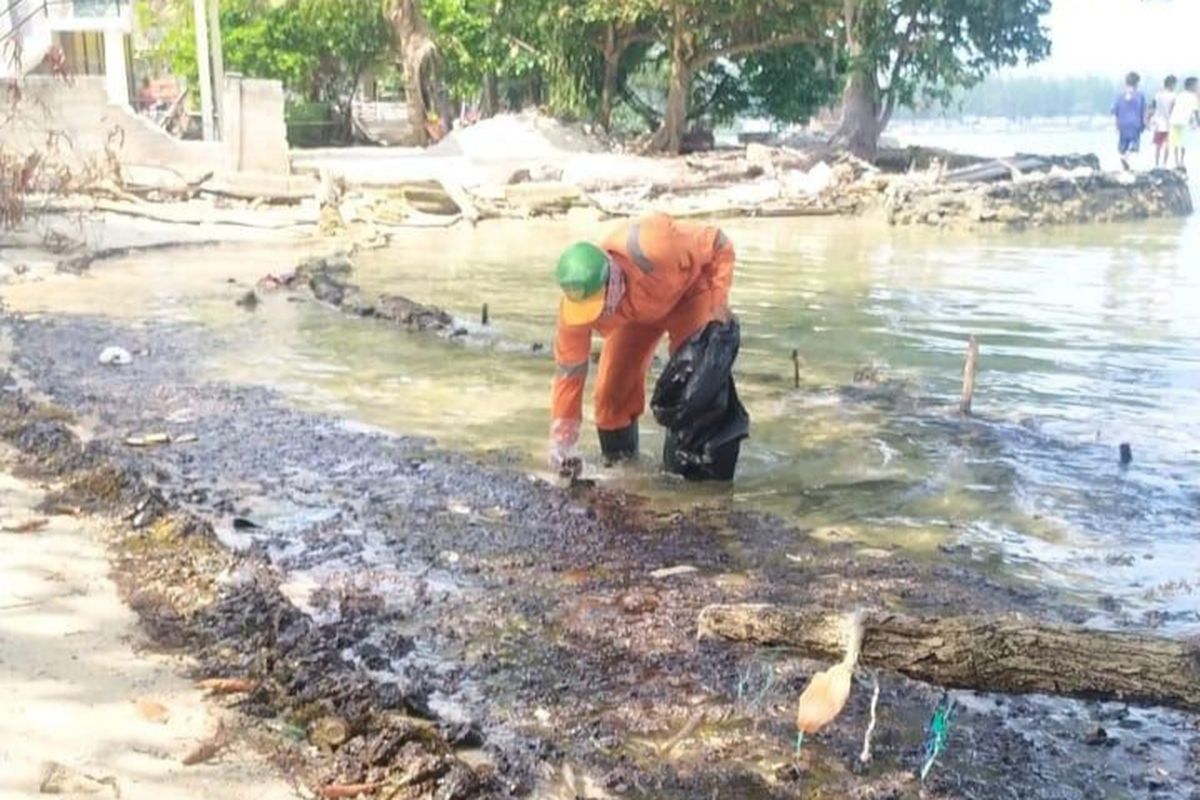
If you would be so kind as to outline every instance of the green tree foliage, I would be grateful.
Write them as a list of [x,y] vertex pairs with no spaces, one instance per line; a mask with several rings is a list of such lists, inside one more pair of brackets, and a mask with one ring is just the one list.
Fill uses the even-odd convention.
[[1042,20],[1050,8],[1050,0],[844,0],[843,20],[849,69],[843,100],[843,116],[839,139],[858,154],[873,158],[878,138],[897,106],[909,106],[950,101],[958,90],[976,85],[991,71],[999,67],[1039,61],[1050,53],[1050,41]]
[[[671,112],[671,79],[683,78],[684,100],[676,93],[676,110],[684,113],[670,127],[677,140],[688,120],[725,121],[744,111],[765,109],[783,120],[802,120],[832,97],[824,56],[800,42],[812,36],[821,41],[821,53],[828,52],[831,38],[822,26],[829,13],[814,14],[810,0],[582,0],[422,0],[421,9],[432,27],[444,69],[441,75],[452,98],[494,109],[503,94],[514,104],[533,102],[558,115],[608,122],[634,72],[652,76],[662,91],[645,92],[639,118],[657,128]],[[281,79],[293,94],[306,100],[335,102],[351,94],[362,67],[379,58],[387,46],[378,0],[286,0],[282,4],[255,0],[222,0],[222,24],[227,68],[253,76]],[[169,55],[174,72],[195,75],[195,48],[189,0],[171,0],[172,21],[158,51]],[[775,59],[756,57],[788,42],[793,43]],[[799,77],[785,74],[792,66],[805,72]]]
[[[832,48],[822,51],[808,45],[794,45],[764,51],[736,59],[719,59],[694,76],[687,116],[688,123],[704,127],[731,122],[740,114],[769,117],[781,124],[804,123],[836,99],[842,87],[843,67]],[[624,104],[620,111],[620,128],[626,132],[638,128],[655,130],[659,128],[666,105],[670,66],[665,49],[659,45],[631,47],[631,58],[622,73],[620,91]]]
[[390,47],[391,34],[378,0],[292,0],[279,8],[290,9],[291,34],[300,46],[298,50],[316,58],[316,69],[311,75],[310,96],[335,102],[353,96],[365,70],[385,57]]
[[822,49],[814,46],[803,45],[775,49],[751,55],[742,61],[741,67],[749,109],[761,116],[769,117],[781,123],[805,123],[837,97],[845,79],[846,61],[835,48]]
[[660,38],[669,53],[671,68],[666,107],[662,125],[651,142],[654,147],[669,152],[679,152],[687,122],[694,78],[716,62],[740,60],[752,55],[785,47],[804,46],[823,48],[830,44],[831,25],[837,20],[838,6],[831,0],[670,0],[664,2],[659,24]]
[[518,80],[527,78],[541,67],[542,54],[510,32],[517,26],[512,14],[525,9],[524,3],[515,9],[504,3],[493,0],[424,0],[421,7],[435,32],[437,44],[447,69],[447,85],[452,94],[460,98],[473,98],[481,92],[484,82],[493,76],[498,80]]
[[[687,126],[697,121],[720,122],[748,112],[787,122],[802,122],[843,93],[842,142],[864,155],[872,155],[879,135],[897,107],[926,108],[959,100],[994,68],[1045,57],[1050,48],[1042,22],[1051,0],[403,0],[413,17],[428,21],[426,41],[435,43],[438,56],[430,95],[481,106],[486,114],[503,105],[538,104],[557,114],[596,120],[607,127],[615,111],[656,131],[651,145],[678,152]],[[393,18],[389,35],[388,0],[221,0],[226,67],[252,76],[280,78],[294,97],[346,105],[365,68],[384,59],[402,61]],[[168,7],[154,22],[167,28],[157,47],[178,74],[194,75],[196,59],[190,0],[162,0]]]
[[[332,103],[346,113],[364,70],[384,57],[390,45],[390,34],[378,0],[289,0],[274,4],[258,0],[222,0],[219,7],[225,69],[254,77],[279,79],[295,97],[308,101]],[[154,52],[194,88],[198,75],[194,19],[191,0],[173,0],[161,14],[167,18],[157,21],[165,30]]]

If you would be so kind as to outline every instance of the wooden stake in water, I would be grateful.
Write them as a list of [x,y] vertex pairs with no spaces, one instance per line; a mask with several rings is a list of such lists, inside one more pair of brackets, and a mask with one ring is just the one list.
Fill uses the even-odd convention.
[[960,406],[960,412],[964,415],[971,415],[979,351],[979,346],[976,337],[972,334],[969,340],[963,374],[962,391]]
[[794,373],[794,388],[798,389],[800,386],[800,362],[798,349],[793,349],[791,355],[791,359],[793,363]]
[[483,303],[481,311],[481,324],[485,326],[489,325],[489,312],[488,303]]

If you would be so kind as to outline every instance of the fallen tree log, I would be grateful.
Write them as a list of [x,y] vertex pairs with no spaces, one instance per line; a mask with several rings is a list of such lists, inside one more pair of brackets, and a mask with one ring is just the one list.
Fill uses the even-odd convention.
[[[1136,633],[1099,631],[1076,626],[1040,623],[1017,615],[923,618],[883,612],[866,612],[863,617],[864,634],[859,664],[896,671],[913,679],[950,688],[1017,694],[1038,693],[1170,707],[1195,712],[1200,711],[1200,645]],[[840,660],[843,651],[844,614],[769,605],[708,605],[699,615],[699,635],[770,646],[792,647],[809,658]]]

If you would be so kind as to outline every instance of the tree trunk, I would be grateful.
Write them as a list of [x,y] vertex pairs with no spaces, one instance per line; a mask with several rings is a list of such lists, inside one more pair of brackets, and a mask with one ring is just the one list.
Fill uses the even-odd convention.
[[443,86],[437,75],[436,62],[430,61],[429,66],[429,76],[425,82],[432,92],[431,103],[437,112],[442,136],[454,128],[458,118],[458,105],[452,102],[447,91],[443,91]]
[[619,68],[618,61],[610,60],[606,54],[604,75],[598,117],[598,122],[605,131],[611,130],[612,115],[617,89],[617,83]]
[[540,108],[544,102],[544,84],[542,75],[535,71],[531,76],[529,82],[529,89],[530,105],[536,108]]
[[481,106],[480,113],[482,118],[489,118],[496,115],[499,111],[499,92],[498,79],[495,73],[487,73],[483,80]]
[[433,38],[433,32],[420,7],[419,0],[393,0],[388,16],[392,29],[392,43],[393,55],[400,64],[404,73],[407,111],[412,132],[411,143],[417,146],[426,146],[430,139],[427,127],[428,113],[438,94],[433,66],[437,51]]
[[849,150],[856,156],[871,162],[876,156],[881,128],[879,117],[877,82],[872,74],[855,71],[848,80],[842,99],[842,116],[838,130],[834,138],[834,143]]
[[673,154],[679,154],[681,150],[688,116],[688,107],[693,71],[681,21],[677,19],[672,38],[672,65],[666,112],[660,127],[651,140],[649,150]]
[[413,79],[406,74],[405,82],[406,110],[410,128],[409,145],[422,147],[428,145],[430,139],[426,125],[427,111],[419,85],[419,80]]
[[[1044,693],[1200,711],[1200,646],[1170,639],[1130,633],[1098,631],[1075,626],[1040,624],[1016,615],[921,618],[880,612],[865,613],[860,664],[893,670],[911,678],[951,688],[1010,693]],[[769,646],[791,646],[806,656],[830,661],[842,658],[845,616],[818,610],[748,605],[711,605],[700,612],[699,634]]]
[[688,106],[692,76],[690,69],[686,63],[677,60],[674,66],[668,95],[666,113],[663,123],[663,128],[666,132],[664,151],[677,155],[681,150],[688,117]]
[[610,130],[612,114],[618,82],[621,51],[618,46],[615,30],[616,24],[611,22],[606,27],[605,39],[602,50],[605,65],[598,117],[598,122],[606,131]]
[[849,74],[842,98],[842,115],[838,130],[833,139],[834,144],[847,149],[860,158],[872,162],[876,155],[880,133],[879,85],[874,64],[863,59],[864,48],[859,27],[862,11],[861,0],[844,0],[843,21],[847,38],[846,44],[849,61],[855,65]]

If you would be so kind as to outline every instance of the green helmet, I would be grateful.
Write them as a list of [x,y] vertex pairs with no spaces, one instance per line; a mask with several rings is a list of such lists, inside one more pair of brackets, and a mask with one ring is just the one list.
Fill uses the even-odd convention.
[[592,244],[585,242],[578,242],[567,248],[561,255],[556,268],[556,280],[569,301],[577,301],[588,298],[605,289],[609,276],[609,259],[602,249]]

